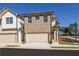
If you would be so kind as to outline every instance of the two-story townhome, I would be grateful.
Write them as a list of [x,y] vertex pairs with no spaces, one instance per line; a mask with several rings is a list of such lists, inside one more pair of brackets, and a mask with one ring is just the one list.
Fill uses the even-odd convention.
[[51,12],[36,12],[38,13],[33,13],[25,14],[21,15],[24,17],[24,25],[25,39],[25,43],[52,43],[52,41],[54,38],[53,39],[54,33],[53,31],[52,33],[52,26],[56,25],[55,24],[55,21],[53,17],[53,13]]
[[9,8],[5,8],[1,10],[0,13],[0,43],[21,43],[23,39],[23,27],[24,21],[23,23],[23,18],[16,13],[10,9]]
[[10,9],[9,8],[5,8],[1,10],[0,13],[0,43],[23,43],[21,42],[26,43],[52,43],[54,38],[55,41],[56,37],[56,32],[57,31],[53,30],[53,28],[56,22],[55,21],[54,16],[53,18],[54,14],[53,12],[43,12],[31,13],[27,14],[19,15]]

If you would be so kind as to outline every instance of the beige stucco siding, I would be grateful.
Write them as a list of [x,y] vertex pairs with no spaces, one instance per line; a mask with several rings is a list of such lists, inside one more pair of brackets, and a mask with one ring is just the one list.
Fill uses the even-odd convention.
[[25,33],[30,32],[50,32],[50,27],[51,29],[50,25],[51,21],[50,23],[50,17],[52,16],[48,15],[48,22],[44,22],[44,20],[43,16],[39,16],[40,19],[38,20],[35,19],[35,16],[32,16],[32,23],[28,23],[28,17],[25,17],[25,21],[24,19],[25,23]]
[[43,33],[39,34],[26,34],[26,43],[48,43],[48,33],[42,34]]
[[15,43],[16,41],[16,34],[0,34],[0,43]]

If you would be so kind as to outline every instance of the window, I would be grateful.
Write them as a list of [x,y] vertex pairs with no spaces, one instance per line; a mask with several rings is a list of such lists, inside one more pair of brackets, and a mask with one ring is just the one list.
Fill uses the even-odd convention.
[[9,24],[9,18],[6,18],[6,24]]
[[32,21],[32,19],[30,15],[28,18],[28,22],[31,23]]
[[11,16],[10,18],[10,24],[14,23],[13,22],[13,18]]
[[13,22],[13,17],[7,17],[6,20],[6,24],[12,24]]
[[48,16],[44,16],[44,22],[48,22]]
[[39,16],[35,16],[36,20],[39,20]]

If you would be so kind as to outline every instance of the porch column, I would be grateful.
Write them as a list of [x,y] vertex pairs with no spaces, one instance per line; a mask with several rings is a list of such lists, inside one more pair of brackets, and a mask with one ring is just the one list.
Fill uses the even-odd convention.
[[18,31],[18,42],[21,43],[22,43],[22,38],[21,33],[22,32]]
[[56,34],[57,38],[57,43],[58,41],[58,28],[57,31],[57,36]]
[[56,42],[56,29],[54,32],[54,42]]
[[58,38],[58,30],[55,30],[54,33],[54,38],[53,45],[59,45]]

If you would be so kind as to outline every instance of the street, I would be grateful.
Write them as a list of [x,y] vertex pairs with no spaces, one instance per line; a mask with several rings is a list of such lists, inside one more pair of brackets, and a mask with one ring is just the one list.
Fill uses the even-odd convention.
[[77,50],[49,50],[35,49],[20,49],[14,48],[16,49],[12,48],[0,48],[0,55],[3,56],[79,56],[79,51]]

